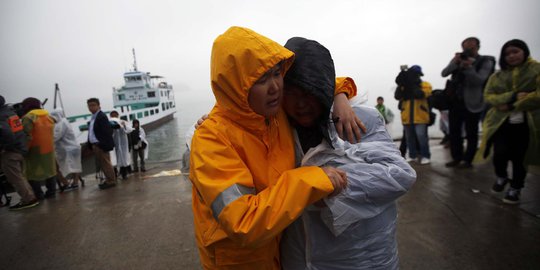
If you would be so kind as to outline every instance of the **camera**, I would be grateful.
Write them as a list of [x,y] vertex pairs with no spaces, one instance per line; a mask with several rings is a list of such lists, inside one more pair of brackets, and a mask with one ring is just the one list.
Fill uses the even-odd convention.
[[408,69],[408,65],[401,65],[400,68],[401,71],[406,71]]
[[463,60],[467,60],[468,58],[473,56],[472,51],[470,49],[466,49],[461,53],[460,54],[460,59]]

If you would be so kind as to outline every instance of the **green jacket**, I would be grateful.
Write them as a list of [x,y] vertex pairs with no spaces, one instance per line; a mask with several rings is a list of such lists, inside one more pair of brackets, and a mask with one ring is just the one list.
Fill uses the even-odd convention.
[[45,109],[35,109],[27,113],[22,119],[23,129],[27,136],[29,150],[25,158],[26,163],[25,170],[26,177],[30,181],[38,181],[45,180],[56,175],[56,165],[54,145],[54,122]]
[[[517,67],[511,69],[498,71],[490,77],[484,91],[484,97],[487,103],[493,105],[487,113],[483,123],[483,132],[482,143],[479,150],[476,155],[476,161],[481,161],[488,158],[491,146],[491,141],[492,137],[498,129],[506,120],[511,112],[521,111],[525,112],[529,129],[529,144],[524,163],[526,165],[540,165],[540,63],[530,58],[525,63]],[[496,107],[503,104],[507,104],[514,108],[509,111],[500,111]],[[516,100],[516,94],[523,91],[530,92],[524,99]]]

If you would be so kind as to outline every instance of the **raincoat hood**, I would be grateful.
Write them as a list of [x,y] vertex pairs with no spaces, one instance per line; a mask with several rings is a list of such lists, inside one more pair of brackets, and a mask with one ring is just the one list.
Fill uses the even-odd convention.
[[217,107],[226,113],[227,117],[245,127],[252,129],[258,129],[261,125],[261,121],[264,121],[264,117],[255,113],[250,107],[248,103],[248,98],[249,90],[260,77],[270,69],[280,62],[283,62],[283,72],[287,71],[293,62],[294,54],[279,44],[249,29],[235,26],[230,28],[224,33],[216,38],[213,44],[211,59],[211,86],[217,102]]
[[64,113],[62,108],[56,108],[50,112],[50,116],[53,118],[56,123],[58,123],[62,120],[61,119],[65,118]]
[[336,78],[333,60],[328,49],[316,41],[300,37],[293,37],[286,42],[285,47],[295,53],[296,59],[284,78],[286,83],[292,84],[303,89],[316,97],[323,105],[325,109],[324,114],[325,116],[329,115],[330,109],[332,105],[334,97],[335,83]]

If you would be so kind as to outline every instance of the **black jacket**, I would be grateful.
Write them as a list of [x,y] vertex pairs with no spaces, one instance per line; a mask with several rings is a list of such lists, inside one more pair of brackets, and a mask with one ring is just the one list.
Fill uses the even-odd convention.
[[[106,115],[101,111],[99,111],[94,121],[93,130],[96,137],[99,142],[98,147],[104,151],[110,151],[114,149],[113,130],[109,121]],[[88,141],[89,145],[91,145],[89,142],[89,133],[88,135]]]
[[21,121],[15,112],[10,108],[6,105],[0,105],[0,150],[3,150],[13,152],[17,152],[21,154],[26,154],[28,150],[27,145],[27,138],[23,130],[23,127]]

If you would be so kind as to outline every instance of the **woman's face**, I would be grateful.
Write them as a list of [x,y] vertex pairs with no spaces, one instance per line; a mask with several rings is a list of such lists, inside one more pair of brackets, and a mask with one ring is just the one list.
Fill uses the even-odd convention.
[[505,56],[505,60],[510,67],[514,67],[519,65],[523,63],[525,61],[524,52],[523,50],[517,47],[511,46],[510,46],[506,48],[504,52]]
[[292,118],[300,125],[304,127],[310,127],[314,125],[320,117],[323,111],[323,106],[316,97],[308,93],[301,88],[291,85],[286,84],[284,91],[284,108],[288,116]]
[[278,112],[281,104],[283,93],[283,84],[282,65],[278,64],[269,70],[255,82],[249,91],[248,98],[248,102],[251,109],[256,113],[265,117],[270,117],[275,116]]

